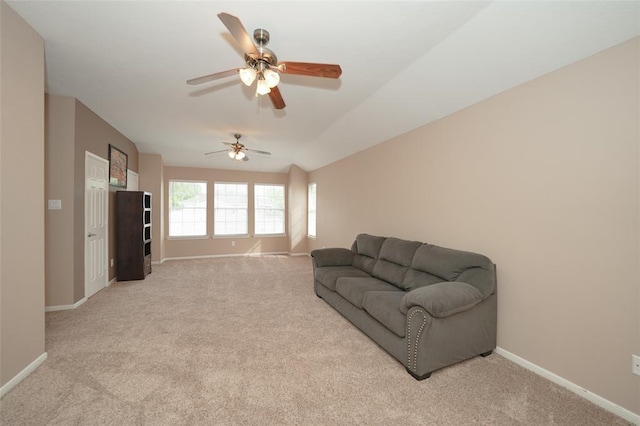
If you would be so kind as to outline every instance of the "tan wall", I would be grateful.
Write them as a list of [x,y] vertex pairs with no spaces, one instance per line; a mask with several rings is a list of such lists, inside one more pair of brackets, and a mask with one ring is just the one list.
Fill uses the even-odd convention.
[[288,175],[288,198],[289,202],[288,213],[288,217],[289,253],[300,254],[307,253],[307,173],[299,167],[292,165]]
[[74,304],[74,291],[73,287],[74,275],[73,233],[74,219],[74,178],[75,98],[60,96],[45,96],[45,103],[45,178],[45,200],[61,200],[61,210],[46,210],[45,235],[45,251],[46,255],[45,274],[45,306],[58,306]]
[[[203,239],[169,239],[163,240],[166,258],[260,253],[288,253],[289,246],[288,237],[253,237],[253,191],[252,187],[254,183],[270,183],[287,185],[289,175],[282,173],[266,173],[197,168],[171,167],[166,166],[164,170],[164,188],[168,189],[170,180],[200,180],[208,182],[208,214],[207,233],[209,238]],[[249,186],[249,237],[225,238],[210,238],[213,234],[213,182],[246,182]],[[168,193],[163,202],[165,222],[164,231],[168,237]],[[232,241],[236,243],[232,247]]]
[[324,246],[349,247],[357,233],[362,232],[420,240],[440,245],[485,253],[497,264],[499,297],[498,346],[636,413],[640,413],[640,378],[631,373],[631,353],[640,354],[639,277],[639,137],[638,120],[639,40],[635,39],[501,94],[455,114],[310,173],[309,180],[317,182],[318,227],[317,240],[309,240],[309,250]]
[[162,157],[157,154],[145,154],[141,153],[139,156],[139,190],[152,193],[152,249],[151,247],[152,262],[161,262],[164,257],[164,244],[161,243],[164,239],[164,212],[162,208],[164,196],[163,195],[163,169],[164,167]]
[[[134,144],[75,98],[53,95],[46,95],[45,111],[46,123],[46,143],[47,149],[45,161],[47,180],[46,199],[62,199],[62,210],[47,210],[46,245],[47,270],[46,281],[46,306],[70,306],[84,298],[84,244],[85,240],[84,221],[85,150],[108,160],[109,144],[114,145],[128,154],[128,169],[138,172],[138,151]],[[114,192],[118,188],[110,187],[109,202],[109,259],[115,259]],[[109,266],[108,279],[115,278],[115,267]]]
[[0,1],[0,55],[2,59],[0,77],[0,153],[0,350],[0,385],[4,385],[44,354],[44,272],[45,268],[44,247],[44,178],[44,43],[41,37],[20,18],[4,1]]
[[[75,221],[74,234],[74,252],[75,262],[78,267],[74,268],[75,274],[74,287],[75,301],[80,300],[84,295],[84,194],[85,150],[108,160],[109,144],[113,145],[128,154],[128,169],[138,172],[138,153],[136,145],[79,101],[76,100],[76,114],[75,129],[76,133],[75,150],[75,216],[83,219]],[[109,241],[108,246],[109,260],[115,259],[115,232],[114,219],[115,191],[125,189],[123,188],[110,187],[109,202]],[[109,281],[115,277],[115,264],[112,268],[109,261]]]

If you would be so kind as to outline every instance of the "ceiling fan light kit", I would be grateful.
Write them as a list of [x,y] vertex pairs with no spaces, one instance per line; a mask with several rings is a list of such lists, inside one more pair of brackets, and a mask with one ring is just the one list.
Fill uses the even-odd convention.
[[234,152],[236,151],[230,151],[228,154],[230,158],[235,159],[233,160],[242,161],[245,157],[246,159],[246,154],[242,151]]
[[329,64],[294,62],[279,62],[275,53],[266,47],[270,39],[269,31],[262,29],[256,29],[253,34],[254,43],[240,20],[235,16],[225,13],[219,13],[218,17],[224,24],[243,50],[246,67],[224,71],[188,80],[186,84],[197,85],[233,75],[237,72],[243,84],[250,86],[256,81],[256,96],[268,94],[275,109],[283,109],[286,105],[277,87],[280,81],[280,73],[329,78],[339,78],[342,72],[340,65]]
[[266,151],[258,150],[245,147],[239,140],[242,136],[239,134],[234,134],[236,141],[233,143],[223,142],[223,144],[230,146],[229,150],[226,149],[222,150],[214,151],[205,153],[205,156],[218,153],[227,152],[227,155],[232,159],[236,161],[250,161],[246,153],[249,151],[264,155],[271,155],[271,153]]

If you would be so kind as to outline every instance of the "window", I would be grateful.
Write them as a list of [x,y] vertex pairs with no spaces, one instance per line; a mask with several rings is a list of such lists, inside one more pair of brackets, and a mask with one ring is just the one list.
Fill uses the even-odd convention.
[[244,235],[248,234],[247,227],[248,184],[244,183],[214,183],[214,235],[220,236],[229,235]]
[[255,231],[255,235],[285,235],[285,189],[284,185],[255,184],[254,187]]
[[199,181],[169,181],[169,237],[194,236],[206,236],[207,198],[207,183]]
[[308,229],[307,234],[315,238],[316,234],[316,182],[309,184],[308,189]]

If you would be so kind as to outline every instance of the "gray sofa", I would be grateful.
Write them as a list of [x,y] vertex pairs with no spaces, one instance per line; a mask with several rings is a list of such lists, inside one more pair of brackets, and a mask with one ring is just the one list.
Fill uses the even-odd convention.
[[326,248],[312,251],[315,293],[350,321],[402,364],[413,377],[419,380],[429,377],[433,371],[479,355],[488,356],[496,346],[497,297],[495,265],[484,255],[440,247],[420,242],[360,234],[350,248]]

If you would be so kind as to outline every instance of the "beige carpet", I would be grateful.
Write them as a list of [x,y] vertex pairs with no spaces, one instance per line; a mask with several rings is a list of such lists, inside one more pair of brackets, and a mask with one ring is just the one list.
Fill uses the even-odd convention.
[[154,267],[154,272],[143,281],[115,283],[75,310],[46,314],[46,362],[2,399],[0,423],[4,425],[140,425],[284,424],[449,425],[479,424],[502,425],[606,425],[627,423],[589,402],[495,354],[461,363],[434,373],[431,378],[419,383],[408,375],[403,367],[313,293],[311,263],[308,257],[267,256],[259,257],[172,261]]

